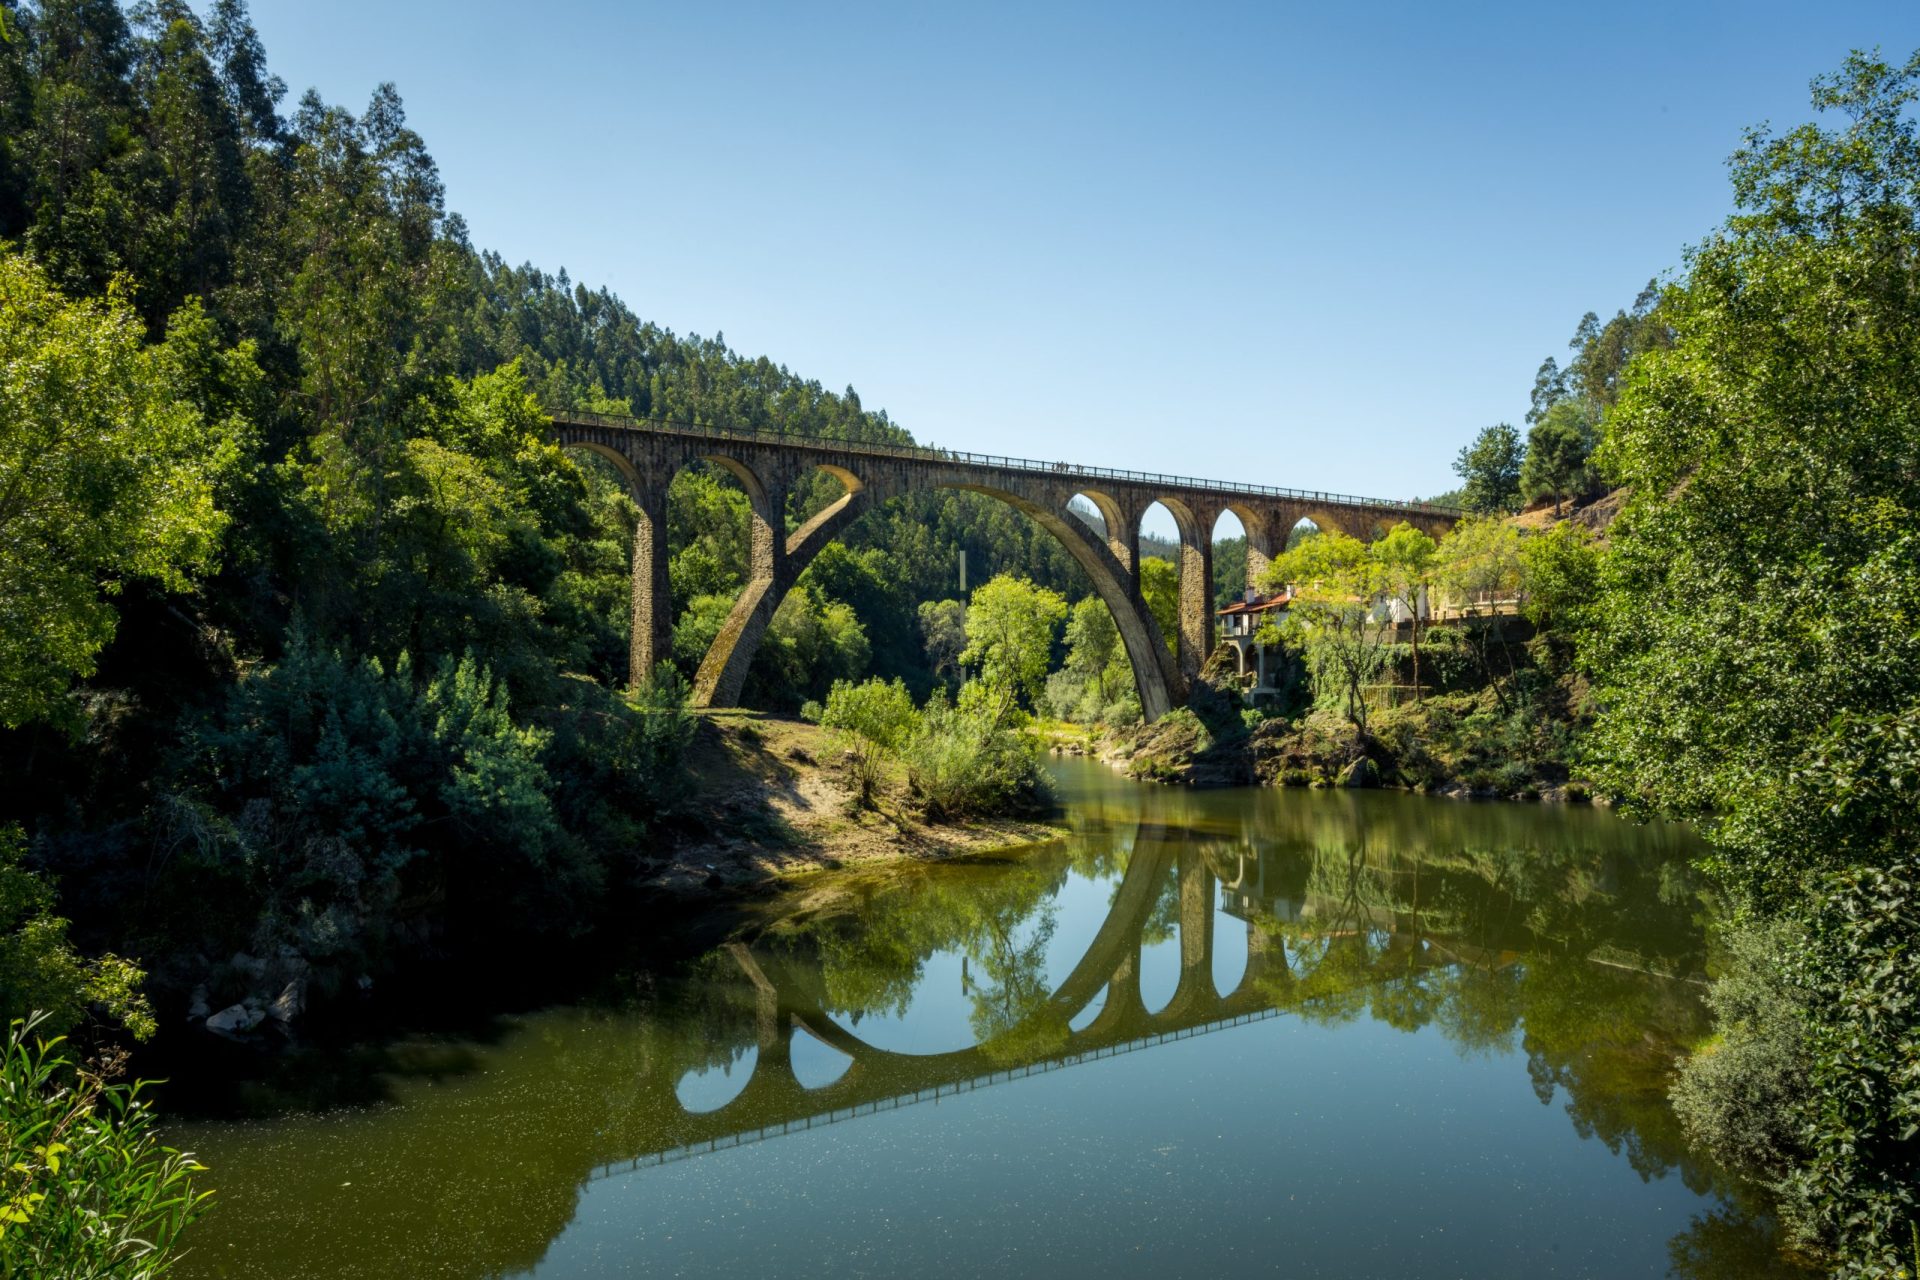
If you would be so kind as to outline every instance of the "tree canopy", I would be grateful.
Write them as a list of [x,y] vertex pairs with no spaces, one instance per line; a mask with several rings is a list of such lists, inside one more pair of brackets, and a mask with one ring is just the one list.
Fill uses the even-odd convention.
[[1920,1045],[1910,976],[1915,933],[1914,813],[1905,726],[1920,702],[1920,375],[1920,139],[1912,109],[1920,90],[1920,54],[1901,67],[1858,53],[1838,73],[1815,82],[1814,107],[1845,117],[1839,129],[1812,123],[1778,136],[1755,129],[1731,163],[1738,213],[1688,254],[1686,275],[1663,292],[1657,309],[1672,341],[1641,352],[1627,369],[1598,460],[1632,490],[1601,563],[1589,651],[1602,709],[1590,747],[1604,781],[1640,809],[1699,821],[1720,848],[1719,868],[1748,911],[1798,921],[1770,979],[1796,986],[1807,1011],[1808,1087],[1782,1123],[1795,1159],[1780,1177],[1791,1219],[1806,1236],[1837,1247],[1865,1274],[1906,1256],[1920,1188]]
[[226,517],[215,505],[215,487],[240,458],[251,425],[236,413],[208,415],[209,381],[245,388],[258,379],[248,349],[220,353],[200,308],[189,303],[176,315],[168,341],[150,346],[122,288],[111,289],[97,302],[63,298],[33,261],[0,247],[0,530],[0,725],[53,716],[71,678],[92,672],[96,656],[113,636],[118,616],[107,598],[140,577],[179,592],[213,563]]

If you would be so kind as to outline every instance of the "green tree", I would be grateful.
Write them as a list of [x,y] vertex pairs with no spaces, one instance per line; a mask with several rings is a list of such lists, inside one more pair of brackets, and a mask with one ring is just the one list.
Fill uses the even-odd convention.
[[1378,586],[1388,597],[1403,602],[1410,615],[1413,679],[1416,700],[1421,700],[1420,642],[1424,624],[1423,612],[1434,578],[1437,555],[1436,543],[1431,536],[1403,522],[1368,547],[1376,566]]
[[1461,449],[1452,467],[1461,480],[1460,499],[1470,511],[1483,514],[1507,512],[1517,509],[1520,495],[1520,481],[1525,449],[1518,432],[1509,424],[1501,423],[1483,429],[1470,444]]
[[978,671],[980,680],[992,699],[995,723],[1004,723],[1022,697],[1032,704],[1040,700],[1050,663],[1056,630],[1066,617],[1067,604],[1057,592],[1008,575],[999,575],[973,592],[966,614],[967,647],[960,656],[961,663]]
[[967,648],[966,605],[958,599],[922,602],[917,613],[925,653],[934,675],[942,681],[957,681],[961,675],[960,656]]
[[1531,502],[1548,496],[1554,499],[1557,517],[1565,500],[1582,496],[1594,489],[1598,477],[1589,463],[1598,435],[1593,413],[1581,400],[1565,399],[1553,405],[1529,433],[1527,450],[1519,481],[1524,496]]
[[117,288],[99,302],[69,302],[26,257],[0,250],[0,455],[0,653],[0,724],[15,725],[52,715],[72,678],[91,673],[96,655],[114,634],[117,616],[109,598],[132,579],[148,578],[177,591],[213,564],[225,518],[215,505],[215,481],[237,460],[245,423],[206,420],[178,347],[145,345],[142,326]]
[[[1920,395],[1920,163],[1920,55],[1900,67],[1856,52],[1839,73],[1815,81],[1813,106],[1845,117],[1836,130],[1813,123],[1779,136],[1755,129],[1730,166],[1739,211],[1688,255],[1686,275],[1657,304],[1672,344],[1638,354],[1608,420],[1602,465],[1631,490],[1602,562],[1589,661],[1601,710],[1589,748],[1602,781],[1634,808],[1697,820],[1720,850],[1714,865],[1751,921],[1786,921],[1790,939],[1778,961],[1805,1001],[1806,1085],[1771,1122],[1794,1163],[1779,1182],[1790,1226],[1836,1253],[1852,1274],[1888,1274],[1912,1246],[1920,1193],[1920,1007],[1911,982],[1920,939],[1909,858],[1920,833],[1912,800],[1912,733],[1920,687],[1920,468],[1914,465]],[[1722,1085],[1748,1087],[1729,1071]]]
[[1599,588],[1600,553],[1590,533],[1580,525],[1563,521],[1540,535],[1520,541],[1521,579],[1524,615],[1542,632],[1569,642],[1579,635],[1589,620]]
[[1098,597],[1088,596],[1072,607],[1065,631],[1066,656],[1062,667],[1047,679],[1047,701],[1054,714],[1064,719],[1084,723],[1128,723],[1139,714],[1130,697],[1133,673],[1112,614]]
[[1179,593],[1179,570],[1172,561],[1156,556],[1144,556],[1139,564],[1141,596],[1160,630],[1170,652],[1177,652]]
[[851,756],[852,771],[859,787],[859,803],[871,806],[875,787],[883,776],[886,761],[900,751],[920,721],[905,685],[897,678],[890,683],[874,678],[858,684],[845,680],[836,681],[828,693],[820,723],[824,727],[836,731]]
[[1439,544],[1434,569],[1435,578],[1445,598],[1469,618],[1468,636],[1485,677],[1504,713],[1508,709],[1502,679],[1496,674],[1491,655],[1494,644],[1507,645],[1502,620],[1514,606],[1523,584],[1522,536],[1516,527],[1498,516],[1490,516],[1460,521]]
[[1308,672],[1317,698],[1326,704],[1339,706],[1344,715],[1364,736],[1369,722],[1367,691],[1384,667],[1384,629],[1371,621],[1375,597],[1380,589],[1380,565],[1363,542],[1343,533],[1328,532],[1301,542],[1272,561],[1265,579],[1270,590],[1290,586],[1294,597],[1287,611],[1285,629],[1304,650]]

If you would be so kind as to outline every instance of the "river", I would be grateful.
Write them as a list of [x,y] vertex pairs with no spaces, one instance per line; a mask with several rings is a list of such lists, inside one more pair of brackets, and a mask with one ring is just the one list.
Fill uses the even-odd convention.
[[500,1019],[484,1034],[409,1037],[365,1055],[370,1104],[238,1122],[179,1123],[168,1135],[209,1164],[218,1208],[190,1233],[182,1277],[983,1276],[1762,1276],[1778,1274],[1768,1233],[1728,1181],[1687,1152],[1664,1097],[1672,1059],[1703,1030],[1704,895],[1684,828],[1635,826],[1595,808],[1458,802],[1376,792],[1188,791],[1128,783],[1096,765],[1054,765],[1073,835],[1013,856],[881,874],[824,873],[748,916],[723,943],[682,963],[618,975],[607,999]]

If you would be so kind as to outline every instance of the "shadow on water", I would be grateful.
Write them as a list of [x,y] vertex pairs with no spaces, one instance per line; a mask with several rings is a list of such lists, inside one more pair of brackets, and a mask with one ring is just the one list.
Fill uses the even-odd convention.
[[1577,1139],[1598,1142],[1645,1179],[1675,1177],[1698,1197],[1694,1221],[1666,1247],[1673,1274],[1700,1277],[1781,1275],[1770,1225],[1748,1212],[1740,1190],[1688,1152],[1664,1097],[1674,1058],[1706,1029],[1699,998],[1707,899],[1686,865],[1694,846],[1683,829],[1632,827],[1596,810],[1450,803],[1389,794],[1180,791],[1131,785],[1084,766],[1060,770],[1073,835],[1015,856],[905,873],[826,875],[730,924],[727,937],[658,972],[637,970],[613,997],[494,1020],[458,1033],[401,1039],[334,1064],[377,1104],[237,1122],[181,1124],[174,1136],[212,1165],[222,1207],[197,1232],[183,1275],[504,1275],[539,1270],[593,1185],[656,1166],[720,1160],[716,1154],[832,1127],[858,1144],[864,1118],[1282,1019],[1329,1030],[1374,1025],[1441,1035],[1459,1056],[1518,1061],[1541,1104],[1560,1100]]

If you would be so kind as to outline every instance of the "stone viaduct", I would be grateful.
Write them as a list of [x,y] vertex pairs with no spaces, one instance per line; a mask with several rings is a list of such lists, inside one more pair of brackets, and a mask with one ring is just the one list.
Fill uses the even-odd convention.
[[[947,487],[985,494],[1022,511],[1060,541],[1082,568],[1113,615],[1132,665],[1144,714],[1150,721],[1181,704],[1213,647],[1212,539],[1215,523],[1224,511],[1234,512],[1248,535],[1248,585],[1254,585],[1300,519],[1369,540],[1401,520],[1438,535],[1453,524],[1460,512],[1438,506],[898,445],[843,441],[576,414],[555,416],[551,434],[562,447],[585,449],[609,460],[627,481],[640,513],[633,558],[633,619],[629,677],[638,681],[670,652],[671,618],[667,573],[666,516],[668,486],[679,471],[697,460],[721,466],[739,481],[752,507],[749,581],[694,677],[693,702],[702,707],[735,705],[756,649],[778,605],[819,551],[869,509],[908,492]],[[1139,527],[1144,514],[1157,501],[1173,515],[1180,539],[1178,635],[1171,652],[1140,592]],[[787,532],[785,514],[788,493],[818,470],[839,479],[845,494],[796,530]],[[1069,509],[1077,495],[1096,507],[1106,528],[1098,529]]]

